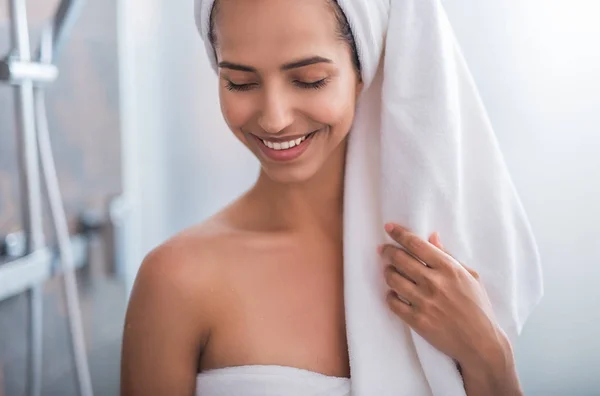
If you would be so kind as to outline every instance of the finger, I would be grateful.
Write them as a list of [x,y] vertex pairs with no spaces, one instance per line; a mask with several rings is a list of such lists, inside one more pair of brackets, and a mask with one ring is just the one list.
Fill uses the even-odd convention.
[[412,306],[407,304],[400,300],[394,291],[390,290],[387,295],[386,299],[388,305],[393,312],[411,327],[414,324],[416,312]]
[[469,273],[472,277],[478,280],[480,279],[480,276],[478,272],[473,269],[468,267],[462,263],[459,262]]
[[439,249],[445,252],[445,250],[441,242],[439,235],[439,233],[435,232],[430,236],[429,241],[431,243]]
[[436,230],[435,234],[436,238],[436,243],[439,247],[441,250],[445,251],[445,249],[441,241],[439,233]]
[[438,232],[435,232],[430,236],[429,241],[445,253],[449,255],[451,257],[463,267],[472,276],[476,279],[480,278],[479,274],[473,269],[467,266],[463,263],[462,262],[455,259],[444,247],[441,242],[441,240]]
[[430,269],[424,265],[405,251],[392,245],[383,245],[382,256],[385,263],[394,267],[395,267],[396,271],[407,277],[416,284],[422,284],[424,279],[427,275],[427,273]]
[[390,288],[396,292],[400,296],[404,298],[404,300],[412,305],[417,305],[421,299],[421,294],[416,284],[399,273],[394,266],[387,266],[384,272],[386,282]]
[[447,267],[448,256],[430,243],[424,240],[397,224],[389,223],[385,228],[388,233],[393,239],[404,247],[411,254],[432,268],[437,269]]

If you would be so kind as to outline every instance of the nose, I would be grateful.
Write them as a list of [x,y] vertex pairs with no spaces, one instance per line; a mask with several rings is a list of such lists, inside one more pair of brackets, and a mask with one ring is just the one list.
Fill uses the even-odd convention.
[[266,133],[275,134],[282,131],[293,123],[293,110],[289,100],[283,92],[271,91],[265,93],[262,110],[258,119],[258,124]]

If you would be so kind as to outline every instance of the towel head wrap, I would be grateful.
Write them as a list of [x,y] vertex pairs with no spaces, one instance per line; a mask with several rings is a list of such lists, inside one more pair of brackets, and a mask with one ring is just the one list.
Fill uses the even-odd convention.
[[[439,0],[337,0],[350,24],[357,46],[364,86],[349,137],[344,190],[344,270],[346,321],[352,380],[352,391],[354,396],[445,395],[466,395],[454,362],[405,325],[387,306],[384,297],[387,290],[375,246],[388,240],[383,230],[383,222],[397,222],[425,239],[434,230],[439,232],[446,248],[456,258],[478,272],[491,300],[496,319],[513,342],[543,293],[540,259],[531,228],[512,182],[488,118],[445,13]],[[213,48],[208,38],[213,0],[195,0],[195,18],[213,67],[217,67]]]

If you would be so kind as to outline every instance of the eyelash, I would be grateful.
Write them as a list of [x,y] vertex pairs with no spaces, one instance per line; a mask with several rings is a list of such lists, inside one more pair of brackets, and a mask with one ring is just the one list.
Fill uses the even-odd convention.
[[226,84],[226,88],[230,91],[248,91],[252,89],[256,84],[240,84],[240,85],[232,83],[231,81],[227,81]]
[[[299,81],[292,82],[298,87],[304,89],[314,89],[318,90],[326,86],[328,82],[327,77],[318,81],[307,83]],[[230,91],[234,91],[243,92],[248,91],[254,88],[257,84],[253,83],[249,84],[235,84],[228,80],[225,87]]]
[[326,86],[328,82],[328,78],[325,78],[318,81],[307,83],[299,81],[294,81],[294,84],[299,87],[305,89],[320,89]]

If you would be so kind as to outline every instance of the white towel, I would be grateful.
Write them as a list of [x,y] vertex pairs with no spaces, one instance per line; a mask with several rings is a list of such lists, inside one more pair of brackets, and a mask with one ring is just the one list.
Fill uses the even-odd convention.
[[196,396],[350,396],[350,382],[347,378],[327,376],[322,374],[291,367],[271,365],[248,365],[213,369],[200,373],[197,378]]
[[[346,319],[352,378],[352,394],[356,396],[395,396],[408,395],[465,396],[462,381],[453,361],[411,330],[391,312],[385,302],[386,286],[375,246],[389,241],[383,230],[384,223],[392,221],[407,227],[425,239],[434,231],[438,231],[446,249],[456,258],[479,272],[501,326],[513,343],[528,316],[543,294],[540,259],[531,228],[512,182],[484,108],[439,0],[338,0],[351,26],[357,45],[365,84],[349,139],[345,181],[344,256]],[[196,0],[196,21],[215,69],[214,50],[207,39],[210,13],[214,0]]]

